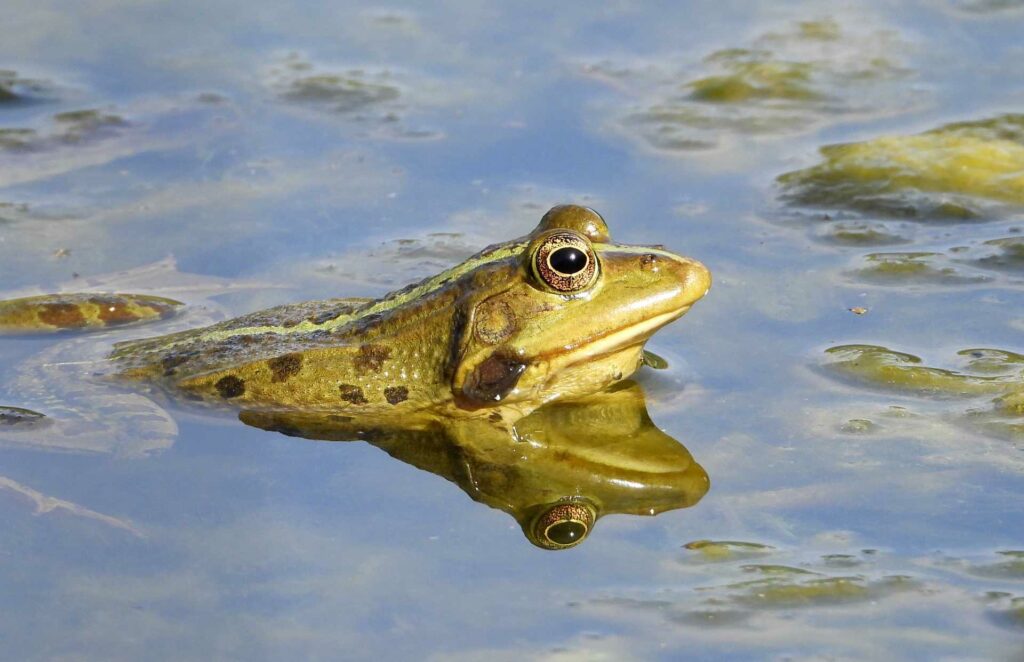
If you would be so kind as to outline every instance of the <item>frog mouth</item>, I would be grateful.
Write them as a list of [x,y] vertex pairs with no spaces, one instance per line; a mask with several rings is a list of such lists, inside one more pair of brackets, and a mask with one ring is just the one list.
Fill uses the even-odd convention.
[[652,316],[643,321],[607,331],[601,334],[596,335],[572,347],[565,348],[565,354],[570,356],[579,353],[579,357],[572,361],[569,365],[574,365],[582,362],[613,355],[632,348],[640,348],[657,330],[682,316],[690,309],[690,305],[679,307],[667,312]]

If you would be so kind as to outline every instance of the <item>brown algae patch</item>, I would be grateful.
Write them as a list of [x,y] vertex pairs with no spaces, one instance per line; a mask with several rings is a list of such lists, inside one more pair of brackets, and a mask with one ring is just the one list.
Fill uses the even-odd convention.
[[423,94],[407,81],[408,77],[399,71],[380,67],[354,67],[322,68],[298,53],[290,53],[268,68],[264,84],[279,100],[292,105],[370,125],[373,134],[406,139],[440,138],[438,131],[409,127],[406,117],[414,107],[423,104]]
[[115,135],[118,130],[129,126],[129,122],[120,115],[96,109],[85,109],[58,113],[52,116],[49,129],[44,130],[21,127],[0,128],[0,151],[39,151],[62,145],[71,145]]
[[667,57],[627,63],[603,61],[584,64],[583,73],[638,98],[638,103],[615,119],[619,127],[652,148],[673,153],[715,148],[731,135],[782,135],[807,131],[817,126],[858,118],[903,112],[920,103],[921,95],[899,94],[913,73],[905,61],[906,43],[892,30],[866,28],[849,22],[827,19],[792,23],[782,30],[764,33],[746,42],[710,52],[698,65],[666,65]]
[[1024,114],[1007,114],[983,120],[949,124],[920,134],[905,136],[883,136],[862,142],[830,145],[821,148],[822,163],[783,175],[778,178],[782,199],[792,205],[848,210],[880,216],[921,220],[966,220],[996,216],[1002,207],[1024,207]]

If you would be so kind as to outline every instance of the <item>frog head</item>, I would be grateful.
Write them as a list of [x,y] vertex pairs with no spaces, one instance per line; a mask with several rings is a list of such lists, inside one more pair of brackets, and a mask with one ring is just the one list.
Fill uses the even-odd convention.
[[644,344],[656,330],[685,314],[708,290],[712,281],[708,269],[699,262],[656,246],[636,246],[612,243],[604,218],[589,208],[565,204],[546,213],[535,230],[515,244],[520,248],[475,270],[458,303],[449,371],[457,405],[465,409],[524,404],[532,407],[557,398],[593,392],[628,377],[639,367]]

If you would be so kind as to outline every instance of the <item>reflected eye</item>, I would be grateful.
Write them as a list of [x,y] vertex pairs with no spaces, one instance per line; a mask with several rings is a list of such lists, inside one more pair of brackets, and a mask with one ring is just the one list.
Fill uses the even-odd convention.
[[586,289],[594,283],[597,272],[597,262],[592,247],[585,237],[576,233],[562,231],[546,236],[535,252],[534,267],[537,275],[544,284],[559,292],[576,292]]
[[533,541],[540,546],[550,549],[562,549],[574,546],[583,541],[588,535],[595,519],[594,512],[584,504],[579,502],[561,502],[552,506],[538,516],[534,523],[533,530]]

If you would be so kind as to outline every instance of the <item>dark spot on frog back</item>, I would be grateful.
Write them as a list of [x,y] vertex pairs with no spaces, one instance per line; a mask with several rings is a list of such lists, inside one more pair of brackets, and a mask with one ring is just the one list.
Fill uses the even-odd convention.
[[361,388],[352,384],[339,384],[340,398],[354,405],[360,405],[365,404],[368,402]]
[[49,303],[40,307],[37,313],[39,320],[44,323],[59,328],[79,328],[85,326],[86,320],[82,312],[77,304],[69,303]]
[[222,397],[227,399],[242,396],[245,392],[245,384],[243,380],[236,376],[232,375],[228,375],[217,381],[214,386],[218,392]]
[[353,360],[353,364],[356,369],[361,372],[379,372],[385,361],[391,356],[391,349],[383,345],[367,344],[359,346],[358,353]]
[[268,360],[267,365],[272,373],[271,381],[274,383],[285,382],[301,370],[302,362],[302,355],[298,353],[290,353]]
[[189,351],[175,351],[162,357],[160,361],[164,376],[169,376],[173,375],[177,372],[177,368],[198,355],[199,351],[191,350]]
[[392,405],[396,405],[408,399],[408,388],[405,386],[392,386],[384,388],[385,399]]

